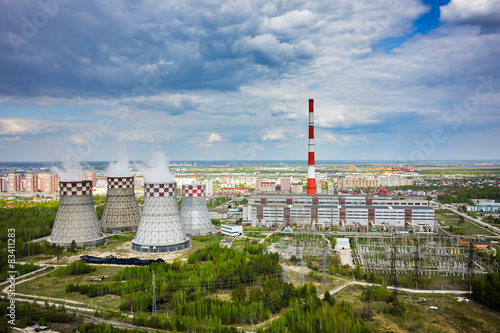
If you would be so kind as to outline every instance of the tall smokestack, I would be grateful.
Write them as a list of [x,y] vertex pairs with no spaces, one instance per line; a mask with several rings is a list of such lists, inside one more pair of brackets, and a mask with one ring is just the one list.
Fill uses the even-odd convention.
[[315,174],[315,166],[314,143],[314,100],[309,98],[309,130],[308,153],[308,169],[307,192],[308,195],[315,195],[317,194]]

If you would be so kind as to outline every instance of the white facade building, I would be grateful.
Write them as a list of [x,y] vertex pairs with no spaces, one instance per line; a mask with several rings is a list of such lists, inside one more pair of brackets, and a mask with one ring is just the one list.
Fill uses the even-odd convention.
[[425,197],[363,196],[336,196],[326,195],[308,196],[261,195],[259,196],[250,196],[248,204],[243,213],[243,222],[250,222],[254,226],[269,226],[273,224],[285,222],[289,224],[317,226],[324,227],[330,226],[345,227],[379,227],[384,228],[388,226],[395,228],[406,228],[418,230],[434,230],[434,210],[429,207]]
[[243,228],[241,225],[227,224],[222,224],[221,227],[221,233],[224,235],[235,237],[238,236],[242,236],[243,234]]

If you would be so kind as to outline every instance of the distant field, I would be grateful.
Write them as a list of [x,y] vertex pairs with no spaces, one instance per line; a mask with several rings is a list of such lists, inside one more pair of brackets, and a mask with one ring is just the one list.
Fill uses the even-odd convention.
[[433,169],[417,170],[418,173],[423,175],[426,174],[472,174],[481,175],[500,174],[500,169],[498,168],[479,168],[481,169],[470,167],[472,168],[462,168],[456,169],[452,168],[448,169],[441,169],[437,168]]
[[[495,234],[473,223],[466,219],[461,225],[459,222],[459,216],[447,210],[443,209],[435,209],[435,219],[437,223],[446,230],[451,226],[455,227],[462,231],[464,235],[481,235],[494,236]],[[458,234],[458,231],[454,232],[454,234]]]
[[[453,332],[500,332],[500,326],[499,313],[488,309],[483,306],[472,301],[465,301],[459,302],[459,297],[448,295],[434,295],[430,294],[416,295],[411,295],[399,294],[399,300],[403,302],[407,310],[400,316],[394,316],[384,313],[384,309],[388,304],[384,301],[371,302],[370,305],[374,319],[365,321],[371,331],[376,332],[434,332],[438,333]],[[334,295],[337,302],[344,301],[351,304],[360,313],[365,304],[360,298],[362,290],[357,286],[351,286]],[[431,310],[430,305],[438,308]]]

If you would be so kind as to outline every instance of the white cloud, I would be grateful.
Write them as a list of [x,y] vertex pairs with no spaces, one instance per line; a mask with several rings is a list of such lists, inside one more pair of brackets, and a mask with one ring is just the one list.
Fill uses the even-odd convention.
[[216,132],[212,132],[209,137],[207,142],[210,143],[217,142],[221,142],[222,140],[219,134],[215,133]]
[[441,15],[441,19],[445,21],[449,21],[457,23],[486,24],[491,24],[500,25],[500,2],[496,0],[451,0],[448,4],[440,7]]
[[69,122],[30,118],[0,118],[0,135],[36,135],[46,133],[51,133],[73,131],[82,127],[86,127],[89,123],[81,122]]
[[4,137],[0,138],[0,141],[6,142],[19,141],[21,140],[21,137],[19,136],[15,136],[17,137]]
[[315,16],[311,11],[307,10],[297,11],[299,10],[293,10],[288,12],[283,15],[277,17],[273,17],[270,19],[266,19],[262,27],[269,30],[274,33],[281,35],[289,35],[293,34],[295,29],[302,29],[306,28],[310,26],[314,23]]
[[262,140],[266,141],[285,140],[287,139],[285,133],[284,135],[284,130],[270,130],[263,134]]
[[330,143],[337,142],[338,140],[333,134],[329,133],[329,134],[324,135],[320,137],[316,140],[319,143]]

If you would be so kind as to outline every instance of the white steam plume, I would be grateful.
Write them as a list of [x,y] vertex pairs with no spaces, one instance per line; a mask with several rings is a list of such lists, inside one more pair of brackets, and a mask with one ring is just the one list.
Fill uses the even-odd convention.
[[111,177],[128,177],[132,176],[132,174],[130,170],[129,161],[129,157],[127,152],[123,150],[121,150],[118,154],[118,160],[115,162],[110,162],[110,163],[107,169],[107,175]]
[[62,167],[52,166],[51,169],[54,172],[61,178],[60,180],[64,182],[69,182],[80,181],[80,175],[85,172],[84,171],[81,164],[79,163],[69,163],[65,161],[64,163],[63,161]]
[[145,183],[165,183],[174,181],[174,177],[170,172],[168,167],[169,163],[168,159],[163,152],[153,152],[152,156],[147,165],[140,167],[139,169],[145,177]]

